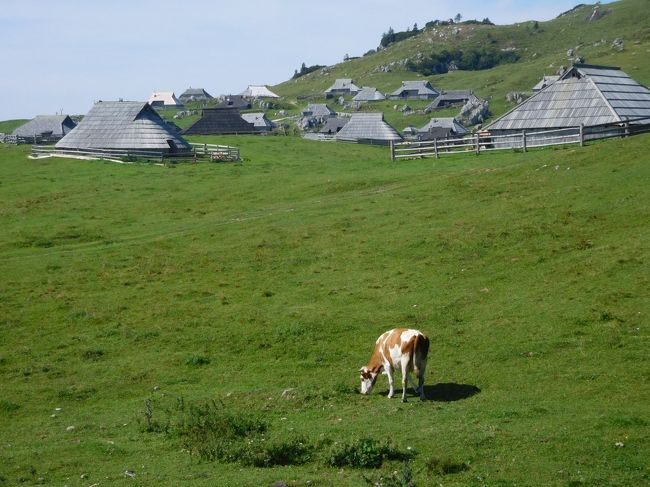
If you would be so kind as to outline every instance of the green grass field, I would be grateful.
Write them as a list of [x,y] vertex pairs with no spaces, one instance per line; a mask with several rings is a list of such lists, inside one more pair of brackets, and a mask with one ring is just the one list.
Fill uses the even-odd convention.
[[[576,147],[390,163],[387,148],[304,141],[293,137],[240,137],[195,139],[241,146],[243,164],[181,164],[171,167],[57,159],[29,160],[27,147],[0,146],[0,266],[0,485],[221,485],[264,486],[282,478],[291,485],[358,486],[386,477],[385,485],[409,485],[482,486],[637,486],[650,484],[648,309],[650,282],[649,135]],[[396,325],[420,328],[431,338],[426,401],[387,399],[384,377],[370,396],[358,395],[358,368],[366,363],[377,335]],[[379,469],[332,465],[334,457],[353,458],[343,446],[364,439],[384,442],[411,459],[406,465],[388,455]],[[250,462],[280,463],[290,449],[296,450],[295,465],[255,467]],[[378,443],[366,442],[356,449],[359,458],[374,457]],[[229,413],[224,418],[203,405],[212,399]],[[215,425],[244,427],[243,437]],[[217,447],[231,459],[210,460]],[[221,442],[231,432],[233,444]]]

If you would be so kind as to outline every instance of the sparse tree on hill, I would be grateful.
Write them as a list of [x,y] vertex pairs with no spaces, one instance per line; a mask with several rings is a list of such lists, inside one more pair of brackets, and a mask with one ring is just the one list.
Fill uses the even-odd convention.
[[459,13],[458,12],[454,18],[455,23],[460,23],[462,19],[462,15]]
[[417,32],[419,31],[418,26],[418,25],[419,24],[415,23],[414,22],[413,29],[412,28],[413,32]]

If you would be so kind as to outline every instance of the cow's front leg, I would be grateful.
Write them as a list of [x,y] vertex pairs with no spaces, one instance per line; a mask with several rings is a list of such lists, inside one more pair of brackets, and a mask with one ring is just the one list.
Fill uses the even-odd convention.
[[385,372],[387,376],[389,385],[389,389],[388,398],[392,398],[394,395],[394,378],[393,373],[394,371],[392,366],[389,365],[384,367]]

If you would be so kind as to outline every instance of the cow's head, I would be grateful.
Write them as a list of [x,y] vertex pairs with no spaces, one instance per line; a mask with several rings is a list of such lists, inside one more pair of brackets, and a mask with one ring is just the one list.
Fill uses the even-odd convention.
[[359,370],[360,374],[361,384],[361,394],[368,394],[371,390],[375,384],[376,380],[378,376],[378,371],[374,371],[365,366]]

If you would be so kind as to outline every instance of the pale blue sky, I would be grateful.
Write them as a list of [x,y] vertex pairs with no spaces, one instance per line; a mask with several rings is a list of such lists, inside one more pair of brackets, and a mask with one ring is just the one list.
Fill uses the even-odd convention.
[[242,92],[248,84],[276,84],[289,78],[301,63],[330,65],[340,61],[346,53],[360,55],[378,45],[381,35],[390,26],[401,31],[417,22],[421,26],[431,19],[446,19],[461,13],[464,19],[488,17],[498,25],[528,20],[548,20],[580,3],[576,0],[413,0],[406,2],[391,0],[274,0],[211,1],[203,0],[118,0],[104,1],[82,0],[3,0],[0,10],[0,45],[2,49],[3,67],[0,77],[0,120],[56,113],[85,114],[95,101],[117,99],[146,100],[153,90],[173,90],[178,95],[189,86],[204,88],[213,95]]

